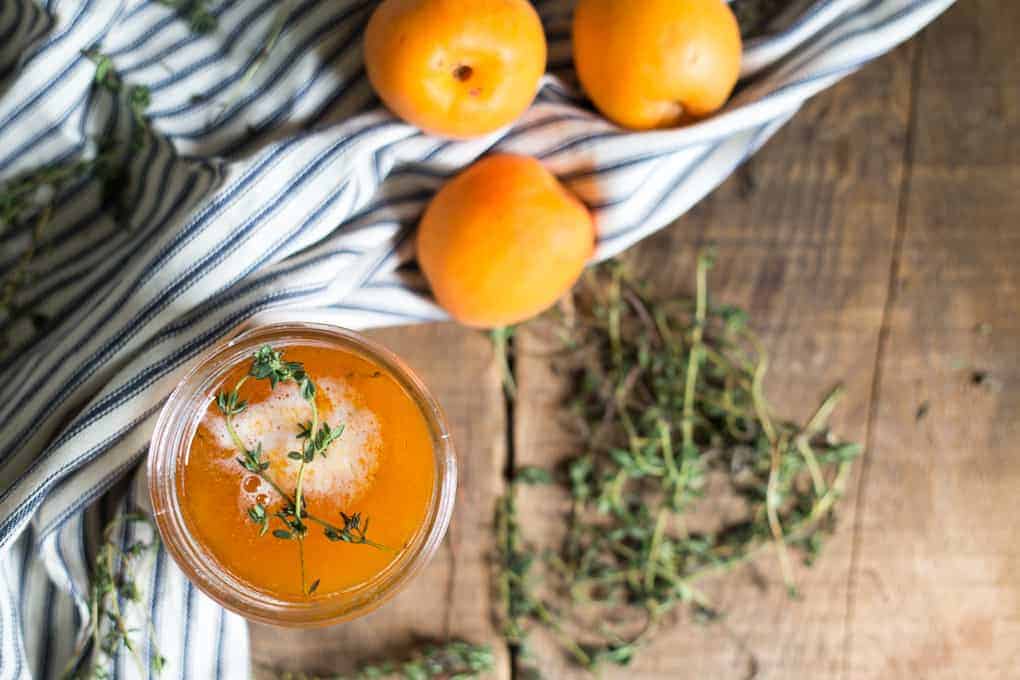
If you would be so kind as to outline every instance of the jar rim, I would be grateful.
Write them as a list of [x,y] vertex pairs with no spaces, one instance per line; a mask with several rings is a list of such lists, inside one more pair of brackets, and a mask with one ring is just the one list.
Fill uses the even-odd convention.
[[[336,624],[372,612],[399,592],[437,552],[451,520],[456,490],[457,469],[455,453],[447,421],[436,399],[412,369],[389,349],[359,333],[330,324],[306,322],[279,322],[239,328],[236,333],[206,350],[172,391],[158,416],[150,444],[147,466],[149,494],[155,522],[165,547],[179,567],[202,592],[226,608],[252,621],[291,627],[313,627]],[[312,345],[327,346],[356,354],[385,370],[417,406],[430,432],[435,465],[435,480],[423,522],[396,559],[365,583],[327,596],[300,602],[276,597],[233,576],[192,534],[185,519],[177,488],[178,462],[188,451],[199,421],[208,408],[211,393],[226,372],[251,356],[255,349],[267,343],[276,346]]]

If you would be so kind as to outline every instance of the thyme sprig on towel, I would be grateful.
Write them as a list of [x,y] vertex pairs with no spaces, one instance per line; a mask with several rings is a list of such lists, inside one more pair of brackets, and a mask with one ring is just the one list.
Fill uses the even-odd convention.
[[[304,544],[308,529],[306,522],[318,524],[329,541],[366,545],[383,550],[391,549],[367,538],[370,519],[358,513],[350,514],[340,513],[342,525],[338,525],[308,512],[303,486],[306,468],[319,457],[326,458],[331,444],[341,437],[344,429],[342,424],[332,427],[320,417],[316,399],[317,387],[300,362],[284,361],[282,352],[265,345],[254,354],[248,374],[239,379],[231,390],[219,392],[215,399],[216,406],[224,417],[227,430],[239,454],[237,461],[241,467],[263,479],[282,498],[283,506],[271,515],[269,509],[258,503],[248,508],[248,516],[259,528],[260,536],[269,533],[274,518],[281,526],[271,532],[279,540],[297,540],[299,553],[302,593],[312,595],[319,586],[319,578],[307,584]],[[261,442],[247,447],[234,426],[233,418],[247,410],[247,402],[240,396],[241,389],[250,380],[267,380],[272,390],[284,383],[295,383],[301,397],[310,405],[311,420],[298,423],[298,438],[303,441],[302,451],[289,451],[287,457],[299,463],[294,492],[287,492],[270,473],[271,463],[265,456]]]
[[[143,641],[149,645],[149,668],[158,675],[166,665],[166,659],[156,646],[156,637],[146,608],[141,604],[143,595],[138,585],[140,564],[146,555],[154,554],[159,546],[157,534],[149,519],[142,514],[126,513],[117,517],[104,528],[102,543],[97,551],[88,597],[89,615],[86,630],[61,676],[66,679],[99,680],[112,677],[112,666],[121,649],[127,650],[135,660],[140,674],[144,676],[148,675],[140,649],[142,642],[135,635],[140,631],[129,623],[128,607],[137,607],[145,618]],[[151,541],[135,541],[123,549],[116,534],[132,524],[145,526],[152,537]]]
[[[99,157],[89,160],[79,160],[46,166],[19,176],[0,184],[0,236],[6,235],[12,230],[22,225],[31,224],[30,239],[27,246],[0,280],[0,324],[6,330],[23,317],[32,318],[33,311],[19,308],[15,302],[19,292],[31,279],[33,262],[45,245],[47,232],[51,222],[55,198],[67,186],[91,174],[104,158]],[[6,331],[0,338],[0,356],[4,353],[10,343]]]
[[[283,1],[278,8],[276,14],[263,42],[253,55],[250,63],[241,76],[237,84],[231,88],[232,94],[226,99],[218,102],[211,124],[218,123],[222,116],[237,103],[248,90],[255,77],[265,65],[279,41],[284,29],[292,14],[292,3]],[[205,102],[214,98],[215,94],[211,93],[202,93],[191,96],[192,102]]]
[[218,25],[218,20],[210,8],[209,0],[157,0],[161,4],[175,10],[178,16],[187,21],[190,29],[193,33],[204,35],[215,31]]
[[[122,221],[126,207],[122,198],[126,187],[130,186],[126,176],[126,166],[131,157],[123,151],[128,147],[117,136],[117,126],[112,126],[93,141],[94,151],[85,150],[75,158],[37,167],[0,184],[0,236],[8,236],[12,230],[23,228],[27,233],[26,244],[0,281],[0,358],[5,358],[30,342],[50,320],[49,314],[39,310],[38,305],[17,300],[35,276],[38,259],[50,246],[49,235],[59,201],[73,185],[93,179],[100,181],[103,207],[111,212],[118,221]],[[138,149],[144,142],[149,126],[146,113],[150,100],[149,88],[143,85],[125,86],[111,59],[96,46],[82,53],[95,64],[94,86],[112,93],[118,102],[130,111],[132,118],[131,148]]]
[[535,626],[549,630],[575,662],[592,670],[605,662],[625,665],[678,605],[689,605],[700,620],[719,616],[702,583],[773,551],[790,595],[796,596],[792,552],[811,563],[834,526],[836,501],[843,495],[858,447],[831,435],[826,422],[844,392],[838,387],[826,397],[805,425],[777,420],[765,398],[764,380],[769,363],[761,342],[749,329],[747,315],[737,308],[711,304],[707,284],[711,255],[698,257],[695,299],[654,300],[615,263],[596,270],[575,294],[565,316],[566,353],[558,355],[573,378],[567,406],[583,448],[558,470],[556,479],[572,501],[562,544],[539,559],[523,533],[516,500],[522,484],[546,484],[554,479],[531,468],[519,470],[497,509],[498,568],[505,636],[520,649]]
[[93,62],[96,66],[94,81],[96,85],[118,96],[122,93],[127,106],[131,113],[134,124],[132,131],[131,143],[134,150],[138,150],[143,144],[145,135],[149,130],[149,125],[146,113],[151,101],[151,92],[149,86],[138,84],[130,85],[126,88],[110,57],[96,46],[83,51],[82,54]]

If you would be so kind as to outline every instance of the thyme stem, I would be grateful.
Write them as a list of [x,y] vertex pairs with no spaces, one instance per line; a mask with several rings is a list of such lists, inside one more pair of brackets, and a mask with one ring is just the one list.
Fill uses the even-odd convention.
[[694,439],[693,435],[695,390],[703,352],[702,348],[707,308],[707,272],[712,262],[708,255],[700,255],[697,260],[696,275],[696,311],[691,333],[691,343],[686,374],[682,417],[681,426],[683,446],[685,450],[694,446]]
[[[294,504],[297,517],[302,517],[303,501],[303,494],[302,490],[304,474],[308,458],[303,456],[301,459],[297,476]],[[317,405],[314,396],[310,401],[312,414],[311,429],[311,439],[314,443],[319,433],[319,418]]]
[[306,572],[305,567],[304,546],[303,535],[299,534],[297,538],[298,542],[299,556],[300,570],[301,590],[303,594],[309,595],[306,585]]
[[821,497],[826,493],[827,489],[820,465],[810,443],[811,438],[817,434],[826,424],[834,408],[846,390],[841,386],[837,386],[827,396],[808,422],[804,429],[796,438],[796,446],[804,458],[809,470],[816,495]]
[[[233,424],[234,412],[227,412],[224,418],[227,430],[236,448],[241,451],[247,450],[247,446],[240,437]],[[238,393],[250,376],[243,376],[235,385],[234,392]]]

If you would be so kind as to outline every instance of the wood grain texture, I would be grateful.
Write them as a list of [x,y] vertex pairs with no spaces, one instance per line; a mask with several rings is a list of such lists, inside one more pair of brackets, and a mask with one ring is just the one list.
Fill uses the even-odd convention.
[[[482,334],[447,324],[381,330],[369,333],[407,361],[429,387],[443,407],[451,427],[458,456],[458,492],[456,508],[446,540],[429,566],[402,592],[376,612],[356,621],[325,629],[300,631],[252,625],[253,662],[264,667],[321,674],[349,672],[360,662],[403,657],[410,648],[423,641],[443,641],[454,638],[490,644],[496,653],[496,670],[492,678],[509,678],[509,658],[492,620],[488,558],[492,550],[491,519],[497,496],[502,495],[505,460],[505,413],[499,373],[494,362],[490,343]],[[259,676],[272,677],[263,667]]]
[[[754,327],[761,332],[776,366],[766,388],[779,414],[804,419],[836,381],[844,381],[849,393],[833,420],[838,431],[853,441],[865,441],[880,325],[886,301],[899,204],[911,87],[912,47],[907,47],[887,56],[813,101],[748,165],[685,218],[626,254],[633,272],[664,291],[690,293],[693,288],[693,256],[699,245],[716,243],[718,258],[709,283],[715,300],[749,308]],[[765,556],[756,570],[745,570],[710,584],[707,593],[727,617],[723,624],[705,627],[684,620],[646,649],[625,669],[607,669],[604,678],[655,679],[718,678],[823,679],[840,677],[846,637],[847,596],[854,516],[853,491],[843,506],[842,526],[813,570],[799,570],[800,602],[787,599],[773,558]],[[520,395],[516,413],[516,463],[547,465],[572,450],[568,435],[558,426],[555,412],[564,384],[549,370],[540,333],[523,333],[519,341],[518,371]],[[526,532],[548,544],[556,541],[560,528],[554,518],[565,509],[564,500],[539,487],[522,492]],[[579,678],[547,638],[539,637],[534,644],[539,667],[551,678]]]
[[1020,53],[1015,45],[1020,9],[1017,3],[972,0],[958,4],[924,34],[920,46],[908,198],[904,206],[902,259],[897,272],[878,389],[872,450],[859,517],[859,550],[853,580],[854,609],[848,679],[1004,680],[1020,677],[1020,538],[1014,515],[1020,480],[1020,204]]

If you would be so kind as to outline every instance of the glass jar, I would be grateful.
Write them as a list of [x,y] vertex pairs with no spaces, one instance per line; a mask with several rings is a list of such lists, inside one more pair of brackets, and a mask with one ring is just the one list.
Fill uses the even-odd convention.
[[[450,435],[442,410],[422,382],[403,361],[379,344],[359,334],[330,325],[310,323],[276,323],[251,328],[209,349],[171,394],[157,420],[148,458],[148,483],[154,518],[167,550],[189,579],[217,603],[251,620],[282,626],[303,627],[331,625],[371,612],[397,593],[428,561],[440,546],[451,519],[456,487],[456,459]],[[423,523],[392,562],[374,577],[356,587],[307,601],[293,601],[275,597],[233,576],[195,539],[187,524],[178,490],[177,478],[196,431],[227,372],[250,359],[259,347],[268,344],[280,349],[290,346],[315,346],[337,349],[356,355],[389,374],[421,412],[430,434],[435,468],[433,487]]]

